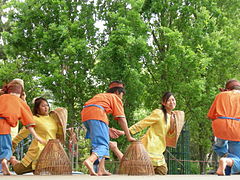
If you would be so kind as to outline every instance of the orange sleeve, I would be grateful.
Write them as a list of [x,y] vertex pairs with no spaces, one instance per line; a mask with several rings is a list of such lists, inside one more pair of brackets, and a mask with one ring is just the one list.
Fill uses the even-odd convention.
[[114,117],[114,119],[120,118],[123,117],[124,119],[125,115],[122,101],[119,97],[115,96],[113,97],[112,108],[112,113]]
[[35,123],[33,119],[33,115],[29,106],[23,101],[20,103],[22,104],[21,113],[21,121],[23,125],[27,127],[31,126],[35,126]]
[[207,115],[209,119],[216,119],[217,118],[216,109],[216,104],[219,98],[219,93],[215,98],[209,110],[208,115]]

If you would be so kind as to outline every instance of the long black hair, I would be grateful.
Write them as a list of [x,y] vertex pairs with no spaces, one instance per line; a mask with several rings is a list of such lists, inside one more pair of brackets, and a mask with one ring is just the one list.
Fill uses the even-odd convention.
[[[166,103],[171,96],[173,96],[173,93],[169,92],[165,92],[163,96],[162,95],[161,103],[162,103]],[[164,105],[162,104],[162,107],[161,108],[164,114],[164,117],[166,123],[167,121],[167,111]]]
[[33,113],[33,115],[38,116],[38,113],[39,107],[42,101],[48,102],[46,103],[49,105],[48,101],[44,98],[42,97],[38,97],[40,98],[36,98],[34,102]]

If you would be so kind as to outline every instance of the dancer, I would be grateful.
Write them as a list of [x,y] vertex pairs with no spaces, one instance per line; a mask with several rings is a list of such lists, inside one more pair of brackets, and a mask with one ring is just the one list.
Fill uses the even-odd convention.
[[[167,147],[165,146],[170,146],[175,147],[177,142],[178,136],[180,133],[184,123],[184,111],[173,111],[176,105],[176,100],[171,92],[167,92],[163,95],[161,103],[163,108],[156,109],[148,116],[143,119],[132,126],[129,129],[132,134],[134,134],[143,130],[148,127],[149,127],[146,133],[141,140],[143,144],[151,159],[154,168],[155,174],[166,175],[168,170],[163,153]],[[177,127],[177,124],[181,125]]]
[[240,130],[239,132],[240,126],[240,81],[232,79],[227,81],[224,89],[222,89],[220,93],[216,96],[209,110],[208,115],[209,118],[212,119],[212,127],[213,133],[216,138],[216,140],[213,148],[217,154],[221,157],[219,161],[219,166],[216,172],[219,175],[227,175],[236,173],[240,173]]
[[[64,116],[59,116],[59,120],[57,117],[51,115],[52,113],[51,111],[49,114],[49,106],[48,102],[45,98],[41,97],[35,99],[34,104],[33,112],[34,116],[33,116],[36,123],[35,130],[41,138],[47,142],[47,141],[51,139],[55,139],[59,138],[63,143],[66,130],[67,112],[67,110],[63,108],[58,108],[54,111],[55,113],[62,112],[58,114],[64,114]],[[13,156],[10,161],[13,166],[13,170],[19,175],[30,172],[34,172],[39,157],[46,144],[40,144],[39,142],[34,139],[31,143],[26,154],[21,161],[15,160],[17,159]],[[26,128],[22,128],[19,133],[13,140],[13,147],[15,148],[19,142],[25,138],[29,135],[29,133]]]
[[[24,81],[21,79],[17,79],[19,78],[12,80],[11,83],[17,83],[21,84],[23,88],[23,92],[21,96],[19,97],[22,99],[24,100],[22,101],[27,101],[25,100],[26,96],[26,95],[24,91]],[[11,127],[11,132],[10,132],[12,140],[18,133],[19,127],[19,121],[15,127]],[[5,93],[1,90],[3,89],[0,89],[0,95],[4,94]],[[2,167],[0,162],[0,172],[2,171]]]
[[23,89],[21,84],[15,82],[11,82],[3,87],[2,91],[4,94],[0,96],[0,105],[1,103],[0,110],[0,160],[2,167],[3,175],[10,175],[10,173],[7,162],[9,162],[8,161],[12,155],[12,143],[11,136],[10,131],[11,133],[11,127],[15,127],[20,119],[22,123],[27,128],[34,137],[35,140],[43,144],[46,142],[40,138],[36,133],[34,129],[35,124],[33,120],[33,116],[29,107],[20,97],[23,93]]
[[[92,148],[92,152],[90,156],[84,161],[84,165],[89,169],[90,175],[100,176],[105,175],[110,175],[110,173],[105,170],[105,158],[109,158],[109,131],[107,114],[112,114],[117,121],[120,125],[123,130],[124,131],[128,141],[136,141],[130,134],[125,116],[122,102],[122,98],[125,93],[124,84],[118,81],[114,81],[110,83],[109,88],[106,93],[97,94],[93,98],[86,102],[83,109],[81,113],[83,123],[87,129],[86,139],[87,138],[91,139]],[[93,163],[98,159],[99,161],[99,168],[98,173],[95,173],[93,166]]]

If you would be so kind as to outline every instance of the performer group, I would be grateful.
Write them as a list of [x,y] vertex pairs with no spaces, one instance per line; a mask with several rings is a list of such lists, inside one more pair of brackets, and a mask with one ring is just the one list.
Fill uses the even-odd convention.
[[[161,100],[160,107],[152,111],[149,115],[130,127],[128,125],[124,110],[122,99],[126,93],[124,83],[117,81],[112,81],[109,86],[106,92],[98,94],[87,101],[84,105],[81,112],[81,120],[86,129],[86,138],[91,140],[91,154],[87,157],[83,163],[89,171],[89,174],[93,176],[107,176],[112,174],[105,169],[105,160],[109,158],[111,149],[121,161],[123,154],[118,148],[116,142],[110,140],[110,138],[117,138],[122,135],[126,136],[127,141],[132,142],[137,140],[131,135],[133,135],[147,128],[147,130],[141,140],[151,160],[155,174],[166,175],[168,171],[167,165],[163,154],[167,146],[172,147],[176,147],[177,141],[184,124],[184,111],[174,110],[176,106],[176,100],[172,92],[168,92],[164,93]],[[10,175],[9,164],[11,164],[13,171],[19,175],[30,172],[34,173],[39,157],[49,139],[59,139],[64,142],[66,130],[66,122],[59,117],[51,116],[48,100],[42,97],[34,99],[34,106],[32,111],[25,101],[26,95],[24,88],[24,82],[20,79],[15,79],[2,87],[0,98],[0,165],[3,175]],[[226,85],[216,97],[208,112],[208,116],[212,121],[212,127],[215,138],[215,142],[213,148],[220,158],[218,168],[215,174],[222,175],[228,175],[240,172],[240,136],[240,82],[237,80],[228,80]],[[18,143],[30,134],[33,134],[33,139],[25,155],[21,160],[17,160],[13,153],[16,148]],[[114,128],[109,128],[108,114],[111,114],[120,126],[122,130],[118,130]],[[67,110],[64,108],[59,108],[56,113],[66,114]],[[19,120],[24,127],[18,132]]]

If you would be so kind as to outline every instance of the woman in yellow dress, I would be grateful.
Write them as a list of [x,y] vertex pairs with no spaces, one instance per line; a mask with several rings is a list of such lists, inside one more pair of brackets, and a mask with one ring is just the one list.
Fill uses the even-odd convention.
[[[151,159],[154,168],[155,174],[159,174],[163,175],[167,174],[168,168],[167,170],[167,165],[163,154],[167,146],[175,147],[180,132],[177,129],[181,131],[183,124],[184,115],[183,111],[173,111],[176,105],[176,101],[172,93],[166,92],[162,98],[162,108],[157,109],[153,110],[151,114],[135,124],[129,129],[132,134],[139,132],[148,127],[149,127],[146,133],[141,140],[143,144]],[[178,121],[182,121],[179,127],[177,127]]]
[[[40,137],[47,142],[48,140],[53,139],[57,139],[57,137],[62,137],[64,133],[65,129],[54,117],[49,114],[49,105],[46,99],[41,97],[36,99],[35,99],[33,111],[34,119],[36,123],[35,130]],[[13,170],[19,175],[30,172],[34,172],[39,156],[45,146],[34,139],[31,143],[28,150],[25,155],[21,161],[15,160],[17,159],[13,156],[10,161],[13,166]],[[13,148],[15,148],[19,142],[25,138],[29,135],[29,131],[25,128],[22,128],[18,134],[13,140]],[[66,109],[62,108],[63,109],[64,109],[66,113]]]

